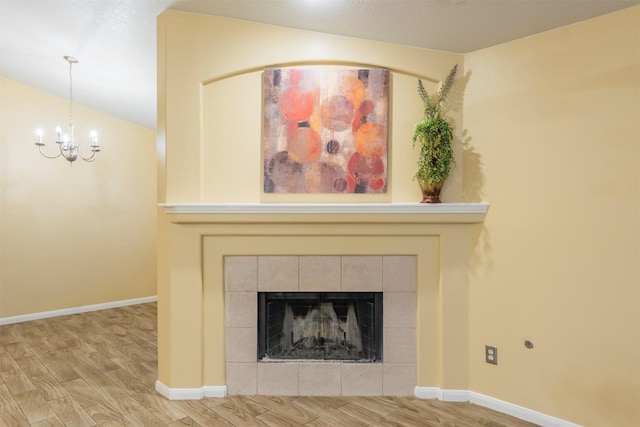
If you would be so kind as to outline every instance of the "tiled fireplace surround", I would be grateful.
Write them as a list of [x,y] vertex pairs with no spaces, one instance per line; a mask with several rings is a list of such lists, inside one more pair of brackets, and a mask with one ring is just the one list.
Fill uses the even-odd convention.
[[[416,383],[416,333],[415,256],[231,256],[224,259],[225,287],[225,319],[226,383],[229,394],[252,395],[407,395],[413,393]],[[257,299],[256,292],[341,292],[354,291],[383,292],[383,363],[365,363],[305,361],[301,362],[257,363]]]
[[[419,204],[277,205],[172,204],[163,206],[159,260],[158,300],[159,392],[172,399],[189,399],[230,394],[377,394],[404,395],[414,393],[422,397],[436,397],[438,389],[463,390],[468,389],[468,279],[469,253],[475,226],[483,221],[488,204],[447,204],[424,206]],[[382,365],[333,362],[256,363],[256,294],[257,290],[382,290],[384,294],[384,359]]]

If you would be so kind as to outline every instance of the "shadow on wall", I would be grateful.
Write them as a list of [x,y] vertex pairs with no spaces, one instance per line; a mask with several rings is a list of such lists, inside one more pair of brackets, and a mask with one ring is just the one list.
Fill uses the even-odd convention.
[[463,187],[463,200],[467,202],[480,202],[484,201],[484,190],[485,178],[483,172],[483,166],[482,157],[471,143],[472,138],[468,135],[468,131],[464,128],[462,138],[462,155],[464,168]]
[[[462,197],[465,202],[486,202],[484,190],[485,178],[483,170],[484,166],[481,154],[477,152],[471,142],[472,138],[468,133],[468,129],[463,129],[461,146],[462,150],[462,163],[464,167],[462,191]],[[478,244],[483,246],[479,252],[485,254],[481,262],[485,268],[491,269],[492,261],[490,258],[491,250],[491,240],[489,231],[484,224],[478,224],[473,230],[473,234],[471,238],[473,252],[478,253]],[[451,97],[452,103],[449,107],[453,109],[458,108],[462,108],[462,104],[464,97],[464,93],[471,77],[471,71],[467,71],[465,75],[454,88],[456,92]],[[470,273],[473,274],[478,264],[473,262],[470,265]]]
[[[470,202],[480,202],[485,201],[484,186],[485,180],[483,172],[483,164],[481,155],[475,149],[471,143],[471,137],[467,135],[467,129],[463,130],[462,154],[464,167],[463,188],[463,200]],[[492,270],[491,247],[491,240],[489,231],[484,223],[473,227],[471,239],[471,245],[472,253],[480,253],[484,254],[482,261],[483,267]],[[477,268],[478,263],[471,262],[469,271],[472,275]],[[478,245],[483,245],[479,249]]]

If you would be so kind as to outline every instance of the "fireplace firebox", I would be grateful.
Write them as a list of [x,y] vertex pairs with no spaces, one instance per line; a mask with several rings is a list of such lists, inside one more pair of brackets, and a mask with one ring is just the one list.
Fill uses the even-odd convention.
[[382,300],[382,292],[258,292],[258,361],[265,362],[295,360],[323,360],[346,361],[366,363],[382,363]]

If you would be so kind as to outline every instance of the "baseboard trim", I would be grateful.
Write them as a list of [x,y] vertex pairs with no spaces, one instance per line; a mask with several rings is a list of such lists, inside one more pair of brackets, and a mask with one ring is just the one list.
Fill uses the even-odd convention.
[[530,422],[547,427],[582,427],[579,425],[551,416],[479,393],[467,390],[445,390],[435,387],[415,387],[414,394],[417,397],[423,399],[436,399],[444,401],[459,402],[469,402]]
[[[547,427],[580,427],[582,426],[529,409],[479,393],[467,390],[445,390],[435,387],[415,387],[414,392],[415,396],[422,399],[436,399],[451,402],[469,402],[530,422]],[[155,388],[158,393],[170,400],[197,400],[207,397],[214,397],[221,398],[227,396],[227,386],[205,386],[198,388],[169,388],[157,379]]]
[[43,312],[0,318],[0,326],[10,324],[42,319],[54,317],[108,309],[153,302],[157,302],[157,296],[148,296],[150,297],[145,297],[111,302],[77,307]]
[[169,400],[198,400],[207,397],[221,398],[227,395],[227,386],[204,386],[200,388],[169,388],[158,380],[156,382],[156,391]]

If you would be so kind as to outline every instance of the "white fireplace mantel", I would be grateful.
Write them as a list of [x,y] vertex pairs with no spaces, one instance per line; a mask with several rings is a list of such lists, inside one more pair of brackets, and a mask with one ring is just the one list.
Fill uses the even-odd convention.
[[[283,215],[293,214],[298,215],[322,214],[333,215],[389,215],[398,216],[398,221],[413,220],[425,223],[482,223],[489,207],[489,203],[445,203],[433,204],[411,203],[276,203],[271,204],[259,203],[165,203],[158,204],[166,214],[189,215],[200,214],[231,215],[230,222],[241,222],[243,217],[250,215],[274,214]],[[183,218],[183,222],[190,222],[196,218]]]

